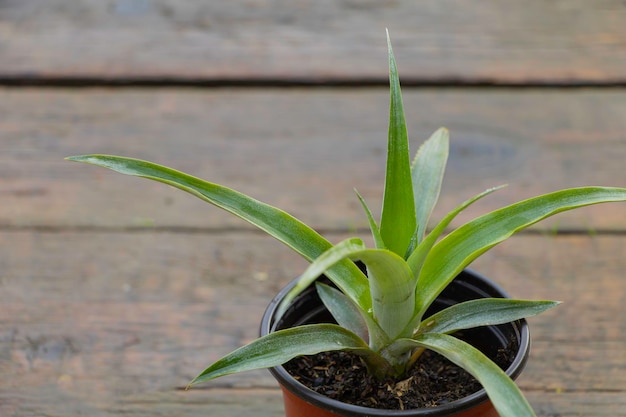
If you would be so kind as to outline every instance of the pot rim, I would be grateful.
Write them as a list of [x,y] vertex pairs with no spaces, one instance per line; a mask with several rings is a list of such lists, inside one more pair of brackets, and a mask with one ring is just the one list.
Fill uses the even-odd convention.
[[[432,417],[449,415],[450,412],[457,412],[469,409],[487,401],[488,397],[484,388],[464,398],[442,405],[430,408],[403,410],[395,410],[377,409],[345,403],[325,396],[310,389],[296,380],[287,372],[283,366],[268,368],[271,373],[284,388],[310,403],[335,413],[340,413],[347,416],[400,416],[405,417],[416,416],[428,416]],[[513,326],[519,343],[514,360],[505,372],[510,378],[515,379],[521,372],[525,366],[530,352],[530,333],[526,319],[522,319],[499,326]],[[274,316],[281,301],[290,289],[297,284],[298,277],[283,288],[269,304],[262,318],[260,329],[261,336],[267,334],[275,330]],[[462,273],[471,276],[481,285],[481,291],[488,287],[491,297],[510,298],[509,294],[493,281],[474,271],[466,268]]]

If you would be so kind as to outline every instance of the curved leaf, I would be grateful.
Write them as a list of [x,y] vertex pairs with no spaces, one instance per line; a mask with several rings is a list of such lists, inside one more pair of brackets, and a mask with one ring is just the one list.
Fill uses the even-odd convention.
[[446,228],[457,215],[473,203],[491,193],[505,187],[504,186],[495,187],[487,190],[467,200],[458,206],[444,217],[418,246],[415,250],[409,257],[407,261],[415,276],[419,276],[420,271],[424,261],[429,252]]
[[507,323],[524,318],[536,315],[556,306],[561,303],[554,301],[537,301],[496,298],[484,298],[464,302],[453,305],[427,318],[420,327],[419,333],[444,333],[449,334],[459,330],[483,326]]
[[[332,281],[332,277],[327,272],[336,264],[349,258],[352,253],[367,249],[362,240],[358,238],[349,238],[329,248],[315,259],[303,273],[299,278],[296,284],[285,296],[278,307],[277,316],[280,317],[298,294],[313,284],[318,277],[325,273]],[[361,304],[355,300],[355,303],[364,311],[368,311],[371,307],[371,298],[365,303]]]
[[[269,234],[311,261],[333,246],[333,245],[308,226],[285,212],[233,190],[151,162],[130,158],[106,155],[83,155],[65,158],[72,161],[83,162],[107,168],[128,175],[141,177],[165,183],[192,194],[249,222]],[[334,266],[327,274],[346,295],[367,309],[371,301],[367,279],[353,262],[345,261]]]
[[364,317],[369,317],[367,313],[363,312],[344,294],[335,288],[320,282],[315,282],[317,293],[324,305],[334,318],[338,325],[351,331],[364,340],[369,339],[368,331],[368,327]]
[[355,192],[366,214],[370,228],[377,249],[385,249],[385,244],[380,233],[380,230],[368,206],[363,197],[362,197],[355,188]]
[[357,306],[342,293],[334,288],[320,283],[316,281],[316,287],[320,297],[339,325],[352,331],[364,340],[369,339],[369,345],[372,350],[378,351],[389,344],[389,339],[385,333],[369,314],[360,310]]
[[[319,257],[304,271],[295,287],[288,293],[279,307],[279,314],[281,314],[291,302],[297,293],[311,285],[315,280],[334,264],[344,259],[360,260],[367,266],[373,315],[382,330],[391,338],[397,337],[406,327],[415,312],[415,280],[407,264],[401,257],[390,251],[378,249],[368,249],[360,238],[349,238],[337,244]],[[358,306],[364,311],[369,311],[362,306]]]
[[607,202],[626,201],[626,189],[605,187],[583,187],[563,190],[528,199],[483,215],[456,229],[436,244],[425,259],[418,285],[420,293],[418,301],[417,318],[422,317],[427,308],[458,273],[480,255],[517,232],[541,220],[558,213],[584,206]]
[[416,220],[419,230],[419,234],[417,237],[417,243],[421,242],[428,226],[428,222],[432,212],[438,200],[448,157],[449,149],[449,134],[448,130],[444,128],[440,128],[432,134],[430,138],[421,145],[412,163],[411,170],[416,216]]
[[396,348],[405,349],[410,346],[430,349],[442,355],[474,376],[481,384],[501,417],[516,417],[523,416],[528,417],[536,416],[530,405],[514,382],[502,369],[477,349],[467,343],[449,335],[433,333],[418,335],[415,339],[401,339],[396,342]]
[[240,372],[277,366],[285,363],[298,356],[311,355],[326,351],[345,350],[351,350],[370,359],[377,360],[377,354],[370,350],[365,342],[353,333],[337,325],[331,324],[313,324],[277,331],[260,338],[234,351],[211,365],[191,381],[190,386],[222,376]]
[[[392,340],[402,335],[415,313],[415,279],[404,259],[391,251],[378,249],[368,249],[353,253],[352,258],[360,260],[367,266],[374,317],[383,330]],[[405,336],[410,336],[411,331]]]

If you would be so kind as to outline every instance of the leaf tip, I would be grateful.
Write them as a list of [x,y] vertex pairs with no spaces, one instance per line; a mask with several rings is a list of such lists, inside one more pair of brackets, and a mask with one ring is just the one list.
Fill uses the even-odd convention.
[[386,29],[387,41],[387,45],[388,53],[390,64],[391,66],[395,66],[395,60],[393,52],[391,40],[390,36],[389,31],[390,30]]
[[65,160],[75,162],[90,162],[90,160],[92,160],[94,155],[75,155],[73,156],[68,156],[63,159]]

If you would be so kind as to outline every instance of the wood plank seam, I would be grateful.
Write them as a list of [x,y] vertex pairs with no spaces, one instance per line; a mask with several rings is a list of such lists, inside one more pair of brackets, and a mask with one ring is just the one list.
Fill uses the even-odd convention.
[[[265,235],[265,233],[255,228],[242,226],[238,227],[233,226],[217,227],[179,226],[122,226],[78,225],[10,225],[0,225],[0,232],[6,232],[27,231],[51,234],[68,232],[91,233],[157,233],[190,234],[252,234]],[[617,229],[599,229],[573,228],[554,230],[535,227],[518,232],[517,235],[542,236],[626,236],[626,231]],[[316,228],[317,232],[323,235],[342,235],[349,234],[358,235],[369,234],[369,228],[353,228],[335,227],[333,228]]]
[[[388,80],[382,77],[344,78],[339,77],[275,78],[197,78],[181,76],[177,77],[124,76],[120,77],[95,77],[75,75],[58,77],[26,74],[1,74],[0,79],[0,86],[5,87],[81,88],[100,87],[125,88],[159,88],[163,87],[180,88],[184,87],[197,88],[291,88],[348,87],[353,88],[388,87]],[[516,80],[504,80],[488,78],[433,78],[408,76],[402,79],[403,88],[448,88],[469,89],[473,88],[490,89],[504,88],[509,89],[561,89],[594,88],[603,89],[626,88],[626,77],[620,78],[596,80],[590,79],[573,79],[551,80],[534,79]]]

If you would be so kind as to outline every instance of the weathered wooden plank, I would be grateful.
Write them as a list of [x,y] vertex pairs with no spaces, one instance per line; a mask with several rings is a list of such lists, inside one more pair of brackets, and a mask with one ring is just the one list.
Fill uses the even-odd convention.
[[[355,186],[377,212],[383,185],[388,105],[387,89],[371,89],[207,90],[164,89],[148,90],[74,90],[0,89],[0,191],[3,201],[0,207],[0,224],[12,227],[139,227],[150,226],[223,229],[247,227],[244,223],[164,185],[124,177],[99,169],[62,161],[66,155],[97,152],[127,155],[159,162],[242,191],[288,211],[319,229],[332,230],[368,227],[353,191]],[[566,187],[589,185],[626,186],[623,162],[626,158],[626,93],[621,90],[577,90],[573,91],[405,89],[404,97],[413,149],[440,125],[448,126],[452,133],[452,151],[437,218],[466,198],[497,184],[511,185],[477,204],[462,220],[528,197]],[[554,221],[540,224],[543,229],[625,230],[624,205],[605,205],[563,214]]]
[[[97,417],[123,415],[177,417],[195,417],[200,415],[214,417],[238,417],[248,415],[263,417],[284,417],[279,390],[246,390],[242,392],[232,389],[224,390],[154,393],[148,396],[130,399],[121,404],[104,404],[98,409],[92,407],[88,408],[89,415]],[[624,417],[626,408],[625,396],[621,393],[571,393],[527,392],[526,395],[533,406],[538,417]],[[55,393],[50,396],[32,399],[31,403],[22,407],[8,407],[11,402],[17,403],[14,397],[5,403],[0,403],[0,411],[7,411],[3,415],[24,417],[56,416],[78,415],[86,410],[74,402],[76,398],[60,396]],[[55,406],[52,411],[49,406],[53,400]],[[68,400],[63,403],[59,398]]]
[[626,397],[622,392],[616,393],[600,393],[596,392],[582,393],[578,392],[566,393],[550,393],[543,392],[539,393],[529,393],[528,397],[535,410],[537,416],[544,417],[584,417],[588,416],[601,417],[622,417],[626,416]]
[[[0,380],[0,414],[7,415],[188,415],[236,416],[255,410],[257,415],[280,415],[280,397],[272,377],[262,371],[224,378],[187,393],[180,390],[206,364],[256,335],[260,314],[277,289],[301,271],[305,263],[275,241],[252,233],[155,233],[66,232],[4,231],[0,235],[0,374],[12,376]],[[493,278],[516,297],[561,299],[565,303],[557,309],[531,320],[534,342],[531,360],[519,383],[543,416],[622,415],[625,381],[626,326],[624,322],[626,287],[622,275],[626,243],[622,236],[567,236],[521,236],[496,248],[473,266]],[[610,401],[594,413],[589,412],[603,399]],[[333,235],[335,241],[345,236]]]
[[[576,349],[575,343],[585,341],[626,343],[626,307],[623,302],[626,292],[626,283],[623,278],[623,266],[626,253],[626,242],[622,235],[608,238],[590,235],[556,237],[544,236],[515,236],[476,261],[473,267],[496,280],[501,281],[512,296],[519,298],[562,300],[563,304],[542,316],[533,327],[533,336],[555,343],[573,343],[571,349]],[[615,315],[611,320],[606,314]],[[543,317],[550,318],[543,322]]]
[[89,398],[89,402],[75,394],[76,387],[85,384],[89,385],[92,381],[77,381],[71,378],[66,378],[39,389],[36,399],[27,394],[22,396],[12,392],[10,397],[0,393],[0,412],[3,416],[36,417],[62,417],[72,415],[87,415],[97,417],[118,416],[191,417],[203,416],[214,417],[237,417],[251,415],[262,417],[284,417],[281,394],[277,386],[271,390],[261,389],[252,389],[240,390],[236,389],[193,390],[188,392],[177,390],[139,394],[126,394],[122,400],[113,402],[108,399]]
[[[603,340],[595,343],[589,340],[578,342],[570,339],[554,340],[537,340],[539,336],[534,341],[531,358],[526,369],[518,381],[521,387],[526,391],[573,392],[580,390],[588,392],[623,392],[626,385],[626,373],[624,372],[626,361],[625,345],[623,341],[609,341]],[[533,376],[542,376],[539,382]]]
[[498,1],[431,0],[418,2],[402,0],[392,2],[327,0],[210,2],[159,0],[129,0],[89,1],[49,0],[45,2],[3,1],[0,7],[0,76],[6,79],[68,78],[121,79],[164,78],[184,80],[298,80],[309,81],[386,79],[384,28],[390,29],[405,78],[420,82],[441,81],[537,83],[624,82],[626,73],[625,28],[626,8],[621,0]]
[[[41,398],[34,398],[31,403],[10,407],[11,403],[18,404],[14,397],[5,402],[0,402],[0,410],[6,416],[32,417],[49,416],[60,417],[88,412],[92,417],[124,415],[168,417],[195,417],[200,415],[214,417],[238,417],[248,415],[263,417],[283,417],[281,393],[277,390],[247,390],[242,392],[230,389],[224,390],[156,393],[143,397],[130,399],[121,404],[102,404],[101,408],[89,407],[76,403],[73,397],[61,396],[57,393]],[[533,406],[538,417],[626,417],[626,405],[624,393],[569,393],[527,392],[526,395]],[[52,410],[49,404],[55,404]]]

